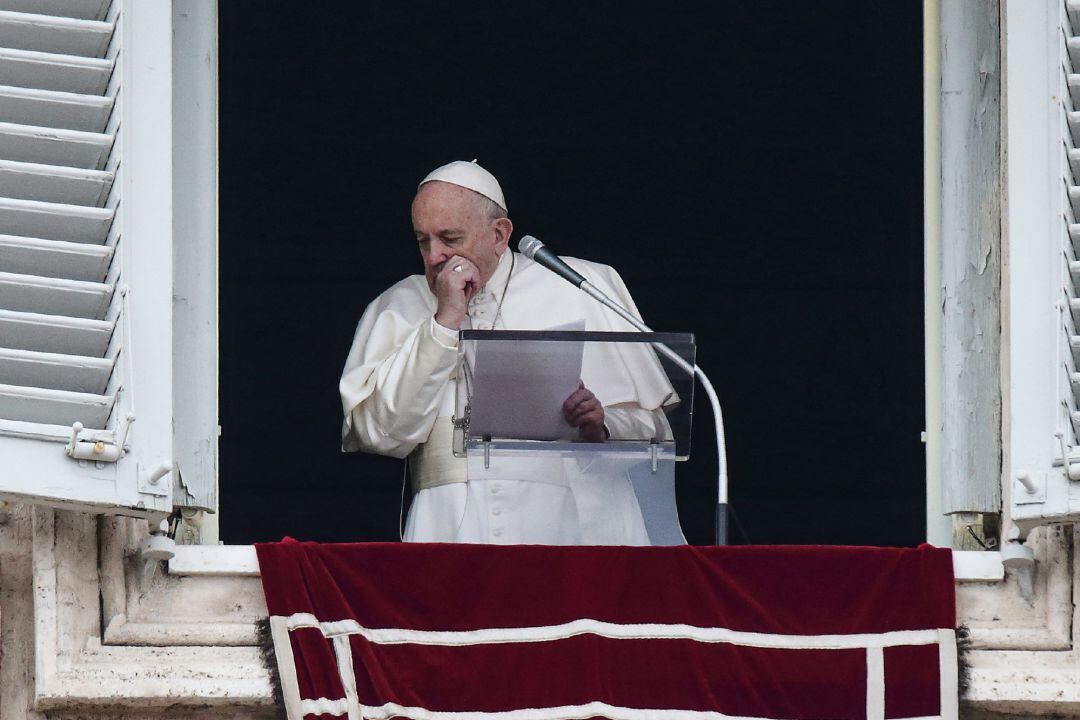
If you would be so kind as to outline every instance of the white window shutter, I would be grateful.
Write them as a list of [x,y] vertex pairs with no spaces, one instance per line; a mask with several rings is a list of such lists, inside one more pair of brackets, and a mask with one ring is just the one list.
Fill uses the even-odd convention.
[[[1080,42],[1072,28],[1080,28],[1080,0],[1029,3],[1024,0],[1005,1],[1004,76],[1006,209],[1003,215],[1007,241],[1003,272],[1003,349],[1003,491],[1012,518],[1023,532],[1038,525],[1080,520],[1080,482],[1069,479],[1067,461],[1071,455],[1080,463],[1080,308],[1080,263],[1080,96]],[[1080,464],[1072,473],[1080,478]]]
[[0,496],[87,510],[141,515],[171,511],[174,464],[172,428],[172,110],[171,3],[133,0],[0,0]]

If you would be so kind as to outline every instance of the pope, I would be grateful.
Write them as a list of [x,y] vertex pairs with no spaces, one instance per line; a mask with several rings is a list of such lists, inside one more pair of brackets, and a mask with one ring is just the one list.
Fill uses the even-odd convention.
[[[539,330],[584,320],[587,330],[631,330],[627,323],[548,271],[508,248],[514,228],[497,178],[474,162],[455,161],[436,169],[421,180],[412,204],[412,224],[425,274],[407,277],[374,299],[361,317],[339,386],[344,409],[343,448],[408,458],[415,496],[405,528],[404,540],[431,542],[578,544],[649,544],[634,492],[626,476],[581,475],[573,467],[523,461],[500,470],[499,477],[469,478],[467,460],[454,456],[452,418],[466,384],[458,379],[464,353],[458,351],[459,329],[512,329]],[[663,431],[663,406],[672,400],[671,388],[650,351],[598,346],[583,357],[582,381],[562,404],[563,415],[582,443],[648,437]],[[563,260],[636,315],[636,307],[620,277],[611,267],[573,258]]]

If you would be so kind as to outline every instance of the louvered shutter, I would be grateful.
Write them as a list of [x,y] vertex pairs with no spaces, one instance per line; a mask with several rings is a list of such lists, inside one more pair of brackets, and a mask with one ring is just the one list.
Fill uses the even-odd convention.
[[172,458],[172,234],[171,3],[141,0],[0,0],[0,496],[94,510],[139,514],[171,510]]
[[[1080,275],[1080,44],[1073,27],[1080,29],[1080,0],[1005,1],[1004,76],[1006,205],[1004,214],[1007,249],[1003,265],[1004,381],[1003,484],[1013,520],[1024,530],[1038,525],[1080,520],[1080,483],[1068,478],[1067,458],[1080,462]],[[1080,477],[1080,464],[1072,473]]]

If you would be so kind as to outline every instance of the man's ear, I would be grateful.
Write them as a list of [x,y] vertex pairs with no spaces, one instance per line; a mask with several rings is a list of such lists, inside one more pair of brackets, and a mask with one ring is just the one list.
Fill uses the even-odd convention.
[[496,241],[495,245],[500,255],[507,246],[513,230],[513,224],[509,218],[499,218],[493,222],[493,229],[496,234]]

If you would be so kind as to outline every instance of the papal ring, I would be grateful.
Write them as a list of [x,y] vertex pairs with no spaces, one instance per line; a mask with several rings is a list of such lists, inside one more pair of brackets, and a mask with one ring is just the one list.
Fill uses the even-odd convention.
[[458,273],[462,272],[462,265],[458,265],[453,268],[453,272],[458,272]]

